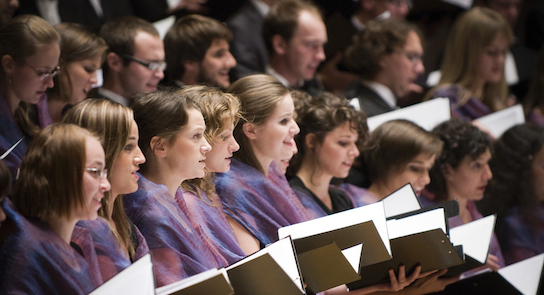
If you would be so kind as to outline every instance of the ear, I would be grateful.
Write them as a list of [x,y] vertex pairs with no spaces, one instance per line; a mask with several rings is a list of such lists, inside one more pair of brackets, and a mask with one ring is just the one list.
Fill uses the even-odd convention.
[[184,73],[182,79],[182,80],[185,84],[190,85],[196,84],[199,83],[198,78],[200,74],[200,62],[187,60],[183,63],[184,69]]
[[106,61],[108,65],[109,69],[116,72],[122,71],[121,70],[123,66],[123,58],[116,54],[117,53],[109,52],[106,57]]
[[305,140],[305,145],[308,149],[309,150],[313,150],[317,144],[317,139],[315,135],[316,134],[310,133],[306,135]]
[[277,34],[272,37],[272,44],[275,54],[280,55],[284,55],[287,51],[287,43],[283,37]]
[[155,136],[151,139],[150,143],[150,147],[153,154],[160,158],[164,158],[166,155],[167,150],[168,146],[166,144],[166,140],[163,138],[156,136]]
[[1,61],[3,70],[8,75],[12,73],[15,66],[15,62],[13,58],[9,55],[5,55],[3,56]]
[[252,140],[255,140],[257,137],[257,126],[253,123],[243,123],[243,131],[246,137]]
[[454,170],[450,165],[446,163],[446,164],[441,165],[441,171],[444,176],[445,180],[448,181],[453,181]]

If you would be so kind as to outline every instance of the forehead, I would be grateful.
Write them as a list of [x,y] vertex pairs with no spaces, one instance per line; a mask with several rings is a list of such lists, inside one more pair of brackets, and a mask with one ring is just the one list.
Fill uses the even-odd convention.
[[229,50],[229,46],[230,48],[228,41],[225,39],[213,39],[211,43],[206,52],[207,53],[211,53],[214,51],[220,50],[224,49]]
[[105,158],[104,150],[103,150],[102,146],[99,141],[95,138],[90,136],[87,136],[85,141],[86,155],[86,163],[89,164],[104,164]]
[[423,52],[423,50],[421,42],[419,35],[415,32],[414,31],[410,31],[407,36],[405,46],[404,44],[404,49],[405,51],[409,51],[418,52],[418,53]]
[[162,56],[161,59],[164,57],[164,45],[162,40],[157,36],[155,36],[143,31],[138,31],[135,37],[134,42],[134,51],[133,55],[151,56],[158,57]]
[[311,11],[305,10],[299,11],[299,13],[297,26],[294,31],[293,38],[299,38],[316,39],[323,42],[327,42],[327,37],[326,28],[324,23],[320,16]]

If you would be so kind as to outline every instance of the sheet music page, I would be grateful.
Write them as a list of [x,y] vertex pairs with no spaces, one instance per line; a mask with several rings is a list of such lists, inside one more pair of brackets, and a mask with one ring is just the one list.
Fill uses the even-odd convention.
[[391,252],[386,223],[384,205],[381,201],[373,204],[344,211],[323,217],[300,223],[284,227],[278,230],[278,234],[280,238],[291,236],[292,239],[297,239],[306,237],[361,223],[368,221],[373,221],[376,228],[389,254],[391,254]]
[[422,127],[424,129],[428,131],[432,130],[437,125],[451,118],[450,103],[448,98],[437,98],[427,101],[418,103],[413,105],[389,112],[371,117],[367,119],[367,124],[370,132],[377,128],[380,125],[385,122],[397,119],[403,119],[411,121]]
[[407,184],[403,186],[403,187],[384,198],[381,202],[383,202],[385,211],[386,218],[402,214],[421,209],[420,204],[412,188],[411,184]]
[[226,280],[230,284],[225,268],[218,269],[214,268],[182,280],[162,287],[156,289],[156,295],[167,295],[191,286],[202,282],[214,277],[220,275],[224,276]]
[[341,251],[353,268],[355,272],[359,273],[361,259],[361,255],[365,253],[362,252],[363,248],[363,244],[358,244],[358,245],[345,249]]
[[489,216],[482,218],[460,226],[450,229],[450,241],[455,245],[463,245],[463,252],[469,255],[483,264],[486,262],[488,254],[496,218],[494,214]]
[[149,295],[155,295],[155,287],[154,276],[152,266],[151,255],[147,254],[102,285],[91,293],[91,295],[109,295],[126,294]]
[[439,228],[446,234],[446,220],[443,207],[399,219],[387,220],[387,226],[390,240],[391,239]]
[[475,121],[480,123],[489,129],[490,133],[496,138],[498,138],[507,130],[511,127],[516,125],[525,123],[525,117],[523,109],[520,103],[513,106],[493,113],[479,118]]
[[504,278],[524,295],[537,295],[540,280],[544,263],[544,253],[510,265],[500,269],[498,271]]

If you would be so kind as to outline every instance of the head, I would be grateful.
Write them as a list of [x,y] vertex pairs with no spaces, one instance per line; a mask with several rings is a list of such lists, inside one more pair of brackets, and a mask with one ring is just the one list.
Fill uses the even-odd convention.
[[298,152],[293,158],[291,167],[296,174],[301,165],[310,165],[313,169],[315,175],[325,174],[331,177],[343,178],[347,176],[353,162],[358,155],[363,143],[367,138],[368,129],[366,123],[366,117],[363,112],[354,109],[345,98],[341,98],[328,93],[324,93],[317,97],[306,99],[299,95],[293,94],[295,101],[297,117],[296,119],[301,131],[295,138],[298,148]]
[[109,48],[104,65],[104,86],[126,98],[129,98],[138,93],[147,93],[156,90],[159,82],[164,76],[164,70],[166,67],[163,41],[161,40],[158,32],[152,24],[140,18],[129,16],[124,16],[108,22],[103,25],[100,32],[100,36],[104,39]]
[[514,27],[517,21],[520,11],[523,0],[481,0],[475,2],[481,6],[486,7],[497,12],[506,19],[512,28]]
[[234,135],[240,146],[240,150],[234,154],[234,157],[262,172],[267,174],[269,166],[272,161],[280,162],[281,160],[292,156],[294,147],[293,136],[299,132],[298,126],[294,120],[294,108],[293,101],[288,88],[272,76],[266,75],[251,75],[238,80],[231,85],[229,92],[239,97],[241,104],[240,114],[245,119],[237,124],[234,131]]
[[386,0],[387,4],[387,10],[391,13],[391,17],[393,18],[400,19],[405,19],[409,12],[412,7],[412,0]]
[[[0,160],[0,204],[2,203],[3,199],[7,197],[11,192],[11,187],[12,183],[11,178],[11,174],[9,170],[2,160]],[[0,225],[6,218],[6,216],[1,206],[0,208]]]
[[205,122],[198,106],[187,94],[171,89],[166,89],[144,94],[137,95],[132,106],[136,122],[140,128],[140,146],[147,160],[142,167],[142,174],[147,174],[151,165],[179,177],[179,184],[184,180],[203,177],[205,173],[205,154],[212,149],[204,136]]
[[[502,16],[496,12],[482,7],[476,7],[465,13],[457,19],[450,33],[441,69],[442,74],[439,85],[450,83],[457,83],[469,89],[482,85],[482,101],[494,111],[504,107],[508,95],[508,91],[504,73],[504,64],[506,55],[513,40],[512,30],[510,26]],[[464,104],[468,97],[460,102]]]
[[60,46],[61,38],[58,32],[42,18],[32,15],[21,15],[14,18],[0,29],[0,56],[2,63],[0,74],[0,91],[5,99],[12,100],[17,104],[21,101],[27,103],[37,103],[47,88],[54,87],[53,76],[59,72],[58,66],[60,53]]
[[435,165],[430,172],[431,177],[431,181],[427,188],[430,192],[434,194],[436,201],[440,202],[452,199],[460,199],[459,194],[470,200],[478,200],[482,198],[489,180],[493,177],[490,169],[488,163],[491,158],[491,141],[489,136],[476,127],[469,123],[459,119],[451,119],[435,127],[432,132],[442,140],[443,144],[443,149],[441,155],[436,160]]
[[68,104],[74,105],[86,98],[88,93],[97,82],[96,72],[101,66],[104,60],[107,46],[104,40],[86,28],[82,25],[73,23],[61,23],[55,26],[62,39],[61,54],[59,64],[63,70],[54,78],[56,86],[48,90],[48,99],[53,99],[60,100]]
[[528,209],[540,206],[544,200],[544,131],[536,125],[528,124],[521,124],[513,127],[506,131],[494,144],[494,151],[493,158],[489,163],[494,176],[482,202],[485,207],[501,216],[510,208],[517,206]]
[[436,157],[440,155],[442,148],[442,143],[437,136],[423,129],[417,125],[409,121],[403,120],[394,120],[382,124],[372,132],[363,150],[363,159],[369,175],[372,185],[377,184],[385,185],[390,191],[390,193],[398,189],[409,182],[417,193],[421,192],[425,186],[429,183],[429,171],[433,166]]
[[365,30],[361,31],[354,37],[352,45],[346,50],[345,57],[353,72],[359,75],[364,79],[378,82],[388,87],[399,99],[409,92],[410,86],[420,74],[424,72],[424,67],[421,59],[423,55],[423,49],[421,39],[421,35],[416,27],[402,20],[394,19],[386,19],[370,21]]
[[263,37],[267,48],[270,54],[270,65],[281,75],[289,81],[294,81],[297,83],[302,80],[309,80],[314,78],[317,69],[321,62],[325,59],[325,55],[323,47],[327,40],[326,28],[319,11],[314,5],[305,1],[295,0],[279,1],[273,6],[268,14],[263,21]]
[[236,66],[236,61],[229,50],[229,43],[233,38],[232,34],[226,25],[214,19],[200,15],[192,14],[179,19],[170,29],[164,39],[166,56],[166,60],[168,64],[167,74],[170,81],[174,81],[179,80],[189,85],[196,84],[204,84],[218,87],[225,89],[230,86],[229,73],[230,69]]
[[19,6],[19,1],[17,0],[0,0],[0,27],[1,27],[7,23],[13,16],[16,10]]
[[98,216],[97,212],[101,205],[100,201],[104,197],[104,193],[109,190],[110,184],[103,173],[105,168],[105,157],[99,139],[83,128],[70,124],[54,124],[44,129],[34,138],[27,151],[21,165],[13,196],[13,203],[21,214],[27,218],[45,221],[60,219],[77,220],[94,219]]

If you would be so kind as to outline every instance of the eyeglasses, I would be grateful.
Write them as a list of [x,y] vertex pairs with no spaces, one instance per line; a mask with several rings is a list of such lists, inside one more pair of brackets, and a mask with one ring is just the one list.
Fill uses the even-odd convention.
[[49,72],[45,71],[38,70],[33,67],[26,62],[24,60],[23,63],[35,71],[41,81],[42,81],[50,77],[52,78],[58,74],[61,68],[58,65]]
[[422,56],[416,53],[397,50],[396,52],[403,54],[408,60],[414,64],[414,65],[419,63],[422,62]]
[[99,179],[103,178],[107,178],[108,172],[107,174],[107,169],[97,168],[85,168],[85,170],[91,174],[94,178]]
[[127,59],[135,62],[142,65],[151,71],[155,71],[160,68],[163,72],[166,68],[168,64],[164,61],[149,61],[143,60],[127,54],[121,54],[121,56]]

